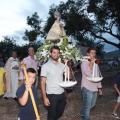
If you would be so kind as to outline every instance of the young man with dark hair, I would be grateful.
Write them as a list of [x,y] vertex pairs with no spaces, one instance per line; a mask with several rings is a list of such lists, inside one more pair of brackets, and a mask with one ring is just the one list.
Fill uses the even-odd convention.
[[51,54],[54,49],[55,49],[59,51],[60,51],[60,48],[57,46],[53,46],[52,48],[51,46],[50,52]]
[[92,50],[96,51],[96,48],[88,48],[87,51],[87,53],[90,53],[91,49]]
[[63,82],[64,66],[64,64],[59,62],[58,61],[58,60],[60,56],[60,50],[58,46],[53,46],[50,51],[51,60],[50,58],[49,61],[42,66],[41,71],[41,86],[42,94],[45,106],[47,106],[48,109],[48,113],[47,120],[58,120],[62,115],[64,111],[66,104],[66,99],[64,91],[64,89],[58,85],[58,82]]
[[87,54],[90,58],[90,61],[82,61],[81,67],[82,73],[82,78],[81,89],[83,101],[83,106],[81,111],[80,109],[80,113],[79,111],[78,116],[83,117],[84,120],[90,120],[90,110],[95,106],[97,97],[97,95],[98,91],[100,95],[102,95],[102,91],[101,89],[102,87],[101,82],[96,83],[94,82],[89,81],[87,78],[87,76],[91,76],[92,74],[93,69],[93,65],[96,59],[95,57],[96,55],[96,49],[94,48],[88,48],[87,53]]

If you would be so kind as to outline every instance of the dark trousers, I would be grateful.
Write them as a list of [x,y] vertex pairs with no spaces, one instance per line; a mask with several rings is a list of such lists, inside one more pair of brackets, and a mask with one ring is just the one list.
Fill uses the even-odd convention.
[[47,96],[50,102],[50,106],[48,108],[47,106],[48,113],[47,120],[58,120],[62,115],[64,111],[66,104],[66,100],[65,93],[63,93],[58,95],[56,94],[47,94]]

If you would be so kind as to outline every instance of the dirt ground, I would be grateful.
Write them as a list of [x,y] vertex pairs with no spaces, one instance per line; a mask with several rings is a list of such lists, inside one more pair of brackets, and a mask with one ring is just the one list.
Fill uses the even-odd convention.
[[[102,81],[103,89],[103,96],[101,99],[98,95],[98,99],[96,105],[96,106],[91,112],[91,120],[115,120],[111,117],[111,113],[113,110],[114,106],[116,102],[116,98],[115,93],[113,86],[113,82],[117,73],[117,71],[102,71],[102,74],[104,78]],[[69,102],[66,106],[64,113],[60,120],[82,120],[82,118],[81,118],[76,115],[81,108],[82,107],[82,103],[80,91],[80,90],[81,72],[77,72],[76,75],[75,75],[78,82],[78,83],[74,88],[74,92],[67,94],[67,98],[69,101]],[[0,100],[0,120],[17,120],[17,116],[19,111],[18,103],[11,98],[10,98],[7,100],[6,100],[2,98]],[[43,101],[42,101],[40,89],[38,89],[39,96],[38,97],[39,101],[39,105],[41,113],[41,120],[46,120],[47,112],[45,108],[44,109]],[[120,112],[120,111],[118,111],[118,115]]]

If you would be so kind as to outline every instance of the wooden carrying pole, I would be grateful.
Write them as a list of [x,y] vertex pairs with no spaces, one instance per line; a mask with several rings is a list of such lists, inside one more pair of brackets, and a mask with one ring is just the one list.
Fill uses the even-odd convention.
[[[39,116],[38,112],[35,101],[32,90],[30,87],[29,91],[32,102],[34,110],[37,120],[40,120],[40,116]],[[21,61],[22,68],[23,68],[26,80],[26,82],[29,82],[26,70],[26,67],[24,63],[22,62]]]

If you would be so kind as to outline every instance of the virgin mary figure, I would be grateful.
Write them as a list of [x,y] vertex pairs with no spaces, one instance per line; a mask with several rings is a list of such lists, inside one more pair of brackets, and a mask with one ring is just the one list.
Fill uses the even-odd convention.
[[54,23],[49,31],[47,36],[46,39],[47,40],[54,40],[52,41],[57,40],[60,38],[64,36],[66,36],[66,34],[62,24],[60,21],[61,14],[59,13],[61,12],[56,11],[54,14],[55,19],[56,19]]
[[48,60],[50,56],[49,52],[51,47],[55,45],[58,46],[59,46],[61,54],[61,56],[59,56],[63,59],[64,58],[71,60],[76,61],[81,58],[82,54],[81,55],[80,49],[76,48],[75,44],[70,40],[68,40],[68,37],[67,39],[66,34],[62,24],[60,20],[61,15],[60,14],[57,10],[54,14],[55,19],[56,19],[54,23],[50,29],[44,43],[39,47],[36,53],[36,56],[39,61],[43,61],[43,63],[47,61]]

